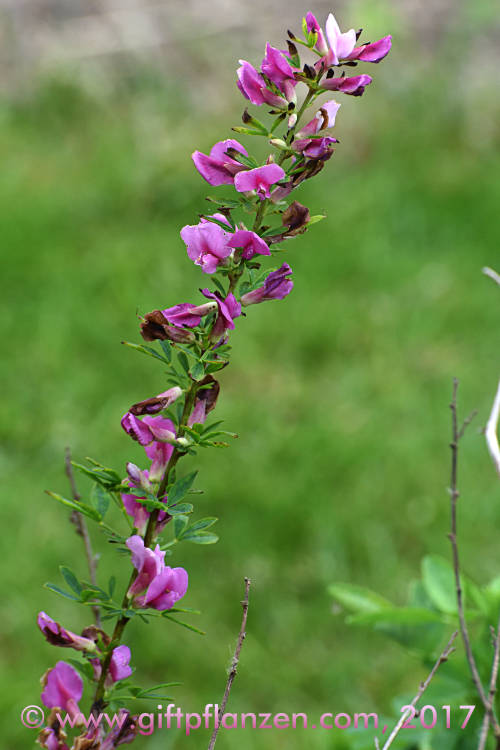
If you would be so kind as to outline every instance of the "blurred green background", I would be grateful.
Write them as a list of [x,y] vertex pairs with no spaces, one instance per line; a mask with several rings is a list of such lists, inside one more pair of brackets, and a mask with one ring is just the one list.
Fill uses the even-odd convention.
[[[368,40],[393,32],[394,48],[385,62],[368,70],[376,79],[362,99],[343,98],[335,132],[342,143],[321,176],[301,187],[298,200],[329,217],[288,246],[296,289],[287,300],[254,307],[237,325],[232,366],[221,374],[220,418],[241,437],[225,452],[206,452],[201,459],[197,516],[218,515],[220,542],[212,548],[183,544],[173,559],[190,571],[190,588],[184,604],[204,611],[194,622],[208,632],[204,638],[171,624],[131,625],[127,633],[139,679],[144,685],[179,679],[175,702],[190,712],[220,700],[239,625],[243,575],[253,579],[248,634],[229,710],[308,713],[371,711],[390,713],[393,697],[416,688],[424,673],[415,658],[378,636],[347,627],[326,591],[329,583],[340,580],[372,587],[398,603],[405,601],[409,581],[418,575],[421,556],[430,552],[447,556],[449,403],[452,376],[460,377],[463,410],[478,408],[479,418],[467,437],[461,460],[460,528],[465,570],[479,582],[500,573],[497,527],[500,520],[499,489],[479,429],[486,421],[499,372],[499,290],[479,272],[484,264],[499,268],[499,101],[494,95],[496,3],[394,3],[364,0],[334,7],[343,28],[363,26]],[[76,632],[87,624],[87,614],[41,587],[48,580],[58,583],[60,563],[86,575],[81,546],[63,510],[42,492],[47,488],[67,494],[62,454],[68,444],[78,460],[89,455],[123,472],[126,460],[142,462],[142,452],[119,428],[119,418],[130,404],[163,390],[161,366],[119,345],[122,339],[139,341],[136,313],[197,299],[195,290],[206,280],[187,258],[178,229],[195,221],[209,191],[192,166],[190,153],[229,136],[244,107],[233,80],[238,55],[258,64],[266,39],[280,47],[286,28],[299,29],[304,7],[277,1],[272,24],[257,3],[251,27],[221,28],[203,36],[207,4],[171,3],[174,43],[138,53],[58,60],[15,73],[0,102],[2,291],[1,516],[3,543],[0,704],[4,748],[30,748],[35,737],[17,718],[24,705],[39,703],[38,677],[65,654],[47,645],[35,628],[35,615],[41,608]],[[342,747],[341,732],[221,732],[217,747],[315,749]],[[136,742],[137,748],[205,747],[208,733],[161,732]],[[128,574],[125,565],[103,539],[95,539],[106,580],[118,567],[122,587]],[[323,21],[329,6],[312,2],[311,7]]]

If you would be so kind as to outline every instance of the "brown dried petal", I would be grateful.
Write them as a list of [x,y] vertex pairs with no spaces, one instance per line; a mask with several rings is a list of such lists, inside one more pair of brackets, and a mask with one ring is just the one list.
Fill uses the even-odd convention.
[[293,201],[283,214],[282,217],[282,224],[290,229],[287,234],[292,235],[300,233],[306,230],[306,226],[310,219],[309,209],[301,204],[297,201]]

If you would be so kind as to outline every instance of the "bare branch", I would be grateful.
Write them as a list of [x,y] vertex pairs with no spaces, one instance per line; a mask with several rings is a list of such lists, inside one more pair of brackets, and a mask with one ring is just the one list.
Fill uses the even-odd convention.
[[[98,558],[93,553],[90,536],[86,522],[81,513],[73,511],[70,517],[71,522],[76,526],[76,532],[83,538],[89,573],[90,581],[94,587],[97,583],[97,562]],[[80,496],[77,488],[71,461],[71,452],[68,446],[65,452],[65,470],[69,480],[73,497],[76,502],[80,501]],[[100,608],[96,603],[92,608],[94,614],[96,627],[101,628]]]
[[500,274],[499,274],[492,269],[488,267],[482,267],[482,272],[489,277],[498,284],[500,285]]
[[485,435],[488,449],[494,463],[497,472],[500,477],[500,447],[498,439],[498,426],[500,414],[500,382],[499,380],[497,391],[489,418],[485,430]]
[[458,613],[462,640],[465,648],[468,664],[477,693],[484,707],[493,728],[495,737],[500,737],[500,726],[494,710],[485,693],[472,650],[470,638],[466,621],[461,582],[460,565],[457,537],[457,502],[460,494],[458,490],[458,451],[459,441],[465,429],[466,421],[459,431],[458,425],[457,402],[458,381],[455,377],[453,384],[453,393],[450,407],[452,414],[452,441],[450,445],[452,458],[451,463],[450,497],[451,501],[450,531],[449,536],[452,549],[454,574],[455,580]]
[[[243,611],[242,621],[239,634],[228,677],[225,690],[220,709],[221,718],[224,714],[233,682],[236,676],[240,653],[246,634],[246,626],[249,602],[249,593],[251,582],[249,578],[245,577],[245,592],[243,601],[241,603]],[[215,745],[220,725],[216,718],[216,724],[209,743],[208,750],[213,750]]]
[[[459,632],[455,631],[451,637],[445,648],[434,665],[426,680],[421,684],[417,693],[410,704],[411,708],[406,711],[401,717],[383,746],[381,750],[387,750],[396,738],[405,722],[413,716],[411,709],[415,708],[416,705],[431,682],[440,666],[446,661],[454,650],[453,644]],[[376,747],[380,748],[377,740]]]
[[[494,653],[489,688],[489,692],[488,697],[490,705],[493,706],[495,697],[498,677],[498,673],[500,661],[500,615],[499,617],[496,632],[492,629]],[[478,750],[485,750],[490,723],[489,715],[486,713],[484,717],[480,735]]]

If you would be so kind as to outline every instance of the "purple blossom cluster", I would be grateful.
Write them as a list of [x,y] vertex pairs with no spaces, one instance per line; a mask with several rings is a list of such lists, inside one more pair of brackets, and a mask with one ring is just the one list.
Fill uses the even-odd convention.
[[[243,308],[267,301],[282,300],[293,290],[292,269],[287,262],[274,262],[274,268],[264,268],[267,260],[283,253],[285,241],[305,232],[323,216],[311,216],[309,208],[288,197],[293,191],[324,168],[339,140],[331,134],[341,105],[334,98],[315,105],[317,99],[331,91],[359,97],[373,80],[368,74],[345,76],[345,70],[362,62],[379,63],[392,47],[390,35],[371,43],[358,44],[359,34],[353,28],[342,33],[334,16],[329,14],[324,30],[311,12],[302,20],[303,39],[289,31],[285,50],[267,44],[260,69],[243,59],[237,71],[237,87],[245,99],[253,105],[270,108],[271,122],[266,125],[245,109],[242,126],[232,128],[235,133],[265,138],[272,150],[262,164],[239,141],[229,137],[216,143],[207,154],[197,150],[192,154],[193,166],[210,186],[234,189],[230,196],[209,197],[218,210],[200,216],[198,223],[184,226],[179,233],[189,259],[210,278],[211,288],[203,286],[199,302],[182,302],[144,314],[139,328],[143,340],[156,346],[132,345],[166,365],[169,389],[132,405],[120,420],[124,432],[144,449],[143,469],[129,460],[124,480],[112,481],[108,470],[87,470],[116,502],[128,524],[127,535],[116,532],[112,539],[131,555],[131,575],[121,606],[108,601],[106,593],[94,586],[89,589],[90,601],[105,609],[116,622],[111,636],[95,624],[76,635],[41,611],[37,626],[51,645],[75,650],[87,661],[95,689],[92,710],[102,710],[116,685],[132,676],[130,648],[119,643],[131,616],[167,615],[185,595],[189,586],[186,569],[164,564],[175,543],[185,540],[206,544],[217,539],[205,530],[217,519],[203,519],[188,527],[192,504],[188,502],[193,476],[177,477],[177,464],[186,455],[195,455],[201,448],[225,446],[219,424],[207,425],[208,414],[215,408],[221,387],[214,375],[229,364],[229,335],[244,318]],[[42,701],[47,708],[62,710],[77,718],[83,693],[83,680],[72,665],[60,660],[43,678]],[[134,718],[128,715],[123,727],[104,736],[100,727],[77,737],[72,750],[108,750],[135,739]],[[54,719],[39,735],[39,744],[49,750],[68,750],[65,736]],[[171,541],[160,538],[162,532],[175,527]],[[308,59],[301,61],[298,49],[302,46]],[[306,88],[300,103],[299,87]]]

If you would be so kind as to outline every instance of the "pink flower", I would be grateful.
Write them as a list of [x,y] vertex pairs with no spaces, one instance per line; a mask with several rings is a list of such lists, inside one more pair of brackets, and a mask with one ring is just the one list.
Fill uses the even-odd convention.
[[188,426],[191,427],[195,424],[204,424],[208,413],[215,408],[220,389],[219,383],[212,376],[208,375],[202,382],[205,387],[198,391],[194,407],[188,420]]
[[39,745],[47,750],[69,750],[68,745],[64,742],[65,734],[64,735],[59,727],[58,729],[58,733],[51,727],[47,727],[42,729],[37,739]]
[[201,290],[204,296],[215,301],[218,307],[218,315],[213,330],[213,338],[219,338],[228,329],[235,329],[234,318],[241,316],[241,306],[231,292],[224,300],[217,294],[210,292],[207,288]]
[[266,242],[258,235],[252,231],[246,230],[237,230],[231,238],[228,244],[233,248],[238,248],[242,249],[241,257],[247,260],[251,258],[256,254],[267,255],[271,255],[270,250]]
[[296,136],[292,146],[294,150],[303,153],[307,158],[316,159],[320,159],[329,154],[331,150],[331,145],[339,141],[335,138],[331,137],[318,138],[308,138],[304,136],[315,135],[327,128],[333,127],[335,123],[336,114],[341,105],[335,101],[331,100],[323,105],[312,120],[304,126]]
[[232,184],[234,180],[234,175],[239,171],[246,168],[233,158],[227,155],[227,149],[232,148],[246,156],[248,155],[244,147],[237,141],[233,139],[227,139],[217,143],[211,148],[210,155],[206,155],[197,150],[191,155],[195,166],[203,178],[212,186],[219,186],[225,184]]
[[290,293],[293,287],[293,282],[286,277],[291,276],[292,270],[288,264],[283,264],[279,269],[269,274],[264,281],[264,285],[242,296],[241,301],[241,305],[246,306],[262,302],[267,300],[282,299]]
[[261,68],[263,73],[283,92],[288,102],[296,101],[295,87],[297,83],[294,77],[294,70],[281,51],[273,47],[267,42],[266,49],[266,54],[263,60]]
[[[193,260],[195,264],[200,266],[205,273],[214,273],[221,262],[222,262],[231,254],[232,250],[228,245],[229,234],[218,225],[213,223],[204,221],[196,225],[186,225],[181,231],[181,236],[187,247],[188,256]],[[234,180],[238,177],[239,172]]]
[[63,661],[59,661],[53,669],[49,670],[43,678],[43,685],[44,689],[41,695],[41,699],[44,705],[48,708],[59,708],[66,712],[70,717],[75,718],[79,715],[78,701],[81,700],[83,692],[83,683],[81,678],[73,667]]
[[358,60],[367,62],[378,63],[389,53],[392,43],[392,36],[388,35],[375,42],[362,45],[353,49],[348,58],[350,60]]
[[[135,605],[142,608],[151,607],[162,611],[173,607],[175,603],[185,595],[188,585],[188,574],[182,567],[172,568],[164,564],[165,553],[160,551],[158,544],[154,551],[144,545],[143,539],[139,536],[133,536],[128,539],[126,544],[132,552],[132,563],[138,571],[138,576],[129,589],[129,596],[135,596]],[[136,595],[145,592],[141,597]]]
[[138,730],[137,717],[132,717],[127,710],[122,708],[119,712],[117,724],[101,741],[99,746],[100,750],[111,750],[123,744],[128,744],[134,741],[137,735]]
[[[160,481],[172,454],[173,450],[173,445],[159,439],[144,447],[146,454],[152,462],[149,472],[149,479],[152,481]],[[168,419],[159,416],[157,417],[146,417],[142,420],[151,431],[158,430],[172,434],[174,438],[176,434],[175,429],[175,425]]]
[[237,85],[243,96],[256,105],[267,104],[274,107],[283,108],[287,106],[287,101],[283,98],[273,93],[267,88],[265,80],[251,64],[244,60],[239,60],[241,66],[237,72],[238,79]]
[[146,414],[155,414],[167,408],[182,396],[183,391],[179,386],[175,386],[161,393],[154,397],[138,402],[131,406],[129,410],[132,415],[139,416]]
[[313,32],[317,34],[317,39],[315,47],[320,54],[324,56],[327,55],[329,50],[323,31],[319,25],[314,15],[309,11],[306,16],[306,26],[309,33]]
[[362,75],[349,77],[332,77],[323,79],[320,84],[320,87],[329,90],[339,91],[346,94],[356,96],[360,96],[364,93],[365,87],[372,82],[372,78],[369,75],[363,74]]
[[175,429],[171,421],[161,417],[146,417],[142,420],[138,419],[130,410],[122,417],[121,424],[123,429],[135,440],[144,446],[148,446],[155,441],[166,442],[172,443],[175,439]]
[[342,33],[334,16],[331,12],[327,19],[325,29],[330,48],[329,52],[327,56],[327,61],[329,65],[338,65],[340,60],[347,59],[355,47],[356,39],[356,33],[354,29]]
[[145,546],[142,538],[138,535],[134,535],[127,540],[126,544],[132,553],[132,563],[138,572],[137,577],[128,590],[129,597],[139,593],[148,587],[155,577],[159,575],[164,566],[164,562],[165,552],[161,551],[158,544],[154,550]]
[[166,320],[173,325],[182,326],[194,327],[200,324],[201,320],[200,316],[192,313],[192,311],[196,306],[189,303],[182,303],[161,311]]
[[285,177],[285,171],[278,165],[273,163],[264,166],[242,172],[237,175],[235,179],[235,189],[239,192],[244,192],[255,191],[261,200],[270,197],[270,186],[281,180]]
[[[131,656],[130,648],[125,645],[120,645],[113,650],[108,673],[105,681],[105,685],[108,689],[113,684],[121,680],[128,678],[132,674],[132,670],[129,664]],[[96,681],[100,679],[102,671],[101,663],[99,659],[90,659],[91,663],[94,669],[94,677]]]
[[[122,493],[121,497],[123,504],[128,515],[130,515],[134,522],[134,526],[142,535],[145,531],[150,517],[150,513],[140,501],[145,499],[145,495],[138,494],[130,494]],[[147,470],[141,471],[136,465],[129,462],[127,465],[127,472],[130,486],[152,492],[152,487]],[[160,511],[157,518],[156,531],[157,535],[164,527],[168,518],[167,512]],[[162,478],[166,465],[162,465],[158,467],[158,479]],[[161,499],[162,503],[167,500],[166,496]]]
[[53,645],[63,647],[74,648],[74,650],[91,652],[96,650],[96,643],[91,639],[77,635],[65,629],[42,611],[38,614],[37,622],[38,626],[48,642]]

